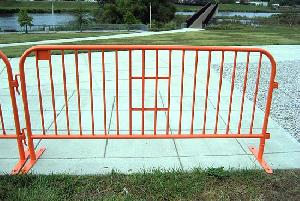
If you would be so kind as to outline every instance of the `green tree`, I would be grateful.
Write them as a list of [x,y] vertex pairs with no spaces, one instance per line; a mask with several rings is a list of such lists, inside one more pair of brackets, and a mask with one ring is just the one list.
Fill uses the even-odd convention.
[[25,33],[28,33],[28,26],[32,26],[33,25],[32,22],[33,19],[30,15],[29,17],[27,10],[23,10],[23,9],[19,11],[18,16],[18,21],[21,27],[25,27]]
[[123,23],[123,15],[118,6],[115,4],[114,4],[109,3],[104,5],[102,12],[100,16],[101,20],[100,20],[102,23],[117,24]]
[[137,0],[137,3],[134,4],[138,5],[143,6],[143,12],[139,13],[141,14],[140,19],[143,23],[149,23],[149,17],[150,13],[149,6],[151,2],[152,10],[152,20],[154,20],[158,22],[166,23],[172,20],[175,16],[176,8],[174,4],[173,4],[171,0]]
[[74,12],[75,20],[79,28],[80,32],[82,32],[83,25],[87,23],[88,21],[88,14],[86,10],[84,9],[82,5],[80,5]]
[[282,24],[289,25],[289,27],[296,26],[294,25],[299,25],[300,23],[300,16],[299,16],[294,8],[292,8],[289,13],[280,14],[278,17],[279,17],[279,22]]
[[105,3],[115,3],[115,0],[97,0],[97,2],[100,6],[104,6]]
[[127,24],[136,24],[137,22],[137,20],[133,14],[129,11],[128,10],[124,16],[124,22]]
[[[103,9],[99,9],[98,13],[95,14],[96,18],[100,19],[99,21],[106,23],[123,23],[127,21],[125,18],[135,19],[145,24],[149,23],[150,10],[149,7],[151,2],[152,8],[152,20],[162,23],[166,23],[173,19],[175,15],[176,8],[174,4],[173,4],[171,0],[115,0],[113,4],[111,0],[110,3],[104,3]],[[134,17],[128,15],[131,13]],[[103,11],[100,15],[99,13],[99,12]]]

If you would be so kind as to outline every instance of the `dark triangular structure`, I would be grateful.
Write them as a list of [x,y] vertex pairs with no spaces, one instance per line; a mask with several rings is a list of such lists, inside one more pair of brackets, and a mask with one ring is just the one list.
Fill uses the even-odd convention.
[[209,22],[217,12],[218,6],[218,4],[214,4],[208,3],[198,11],[192,16],[186,20],[187,26],[189,28],[202,28],[206,27]]

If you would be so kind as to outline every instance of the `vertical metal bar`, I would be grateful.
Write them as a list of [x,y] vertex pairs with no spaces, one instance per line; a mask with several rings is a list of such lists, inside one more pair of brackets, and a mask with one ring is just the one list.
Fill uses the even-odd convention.
[[257,74],[256,84],[254,98],[252,112],[252,114],[250,128],[250,134],[254,133],[253,132],[254,116],[255,116],[256,104],[258,92],[260,79],[260,75],[262,60],[262,53],[260,53],[260,55]]
[[1,103],[0,105],[0,115],[1,125],[3,133],[3,135],[6,135],[6,132],[3,118],[2,110]]
[[68,96],[66,82],[66,77],[65,64],[64,55],[64,51],[62,51],[62,61],[63,77],[64,93],[64,97],[66,109],[66,115],[67,125],[68,135],[70,135],[70,128],[69,115]]
[[104,118],[104,129],[105,135],[107,135],[107,131],[106,118],[106,85],[105,81],[106,83],[105,72],[105,59],[104,50],[102,50],[102,75],[103,83],[102,81],[103,86],[102,84],[103,90],[102,89],[103,95],[103,102],[104,114],[103,112]]
[[184,82],[184,70],[185,54],[185,50],[183,50],[182,57],[182,70],[181,75],[182,73],[181,78],[181,89],[180,104],[180,110],[179,121],[178,134],[181,134],[181,130],[182,116],[182,106],[183,98]]
[[217,108],[216,115],[215,126],[214,130],[214,134],[216,134],[218,129],[218,122],[219,118],[218,118],[220,106],[220,99],[221,95],[222,83],[223,74],[224,58],[224,51],[222,51],[222,59],[220,69],[219,83],[218,96]]
[[145,113],[144,115],[145,109],[144,101],[145,97],[145,50],[142,50],[142,135],[144,135],[144,121]]
[[[25,160],[25,151],[23,143],[23,141],[21,138],[21,134],[19,117],[17,104],[16,102],[15,91],[13,85],[12,87],[13,76],[12,69],[7,57],[0,51],[0,56],[5,64],[6,64],[7,73],[7,77],[9,86],[9,91],[11,99],[11,103],[13,111],[13,114],[15,126],[16,131],[17,143],[20,159],[21,160]],[[22,86],[21,84],[22,92],[22,97],[26,92],[26,86]],[[21,67],[23,65],[22,71],[21,69],[20,71],[20,75],[22,72],[24,73],[24,61],[19,63]],[[30,139],[28,139],[28,143],[30,152],[30,154],[32,154],[32,150],[30,146],[31,145]],[[28,111],[28,105],[26,109],[24,105],[25,118],[27,121],[26,116],[27,118],[26,111]],[[22,75],[24,75],[23,82],[25,79],[25,74]],[[27,102],[27,100],[25,100],[24,103]],[[20,76],[21,81],[22,83],[22,79]],[[33,155],[32,157],[34,158],[35,156]],[[25,88],[25,92],[23,91]],[[27,122],[26,120],[26,124],[27,126]]]
[[[28,149],[30,154],[30,158],[31,162],[36,160],[37,156],[36,157],[35,149],[32,137],[31,121],[30,118],[28,101],[27,96],[26,79],[24,63],[24,56],[23,59],[21,57],[19,65],[21,86],[23,105],[25,118],[26,124],[27,135]],[[20,128],[20,124],[18,116],[18,111],[16,102],[15,97],[15,92],[12,86],[10,86],[10,94],[12,98],[12,102],[14,110],[14,116],[16,124],[17,133],[20,137],[21,132]],[[23,160],[25,157],[24,147],[21,139],[19,137],[18,142],[18,146],[23,156]],[[12,81],[13,80],[12,75],[11,69],[10,68],[10,73],[8,73],[9,80]]]
[[52,66],[51,55],[49,59],[50,76],[51,91],[52,103],[53,112],[54,122],[55,132],[56,136],[58,134],[57,132],[57,128],[56,113],[55,95],[55,91],[53,79],[53,71]]
[[277,85],[275,81],[276,71],[276,64],[273,58],[272,57],[271,64],[272,65],[271,68],[270,80],[269,87],[267,97],[265,111],[264,120],[262,129],[262,133],[265,135],[266,135],[268,122],[270,113],[271,106],[272,100],[273,90],[278,87],[278,83]]
[[80,90],[80,79],[79,74],[78,57],[78,52],[79,51],[75,50],[75,57],[76,73],[76,82],[77,94],[78,110],[78,118],[80,131],[80,135],[82,135],[82,131],[81,114],[81,107]]
[[258,155],[258,161],[260,162],[262,160],[265,146],[265,143],[266,139],[265,138],[261,138],[260,141]]
[[248,73],[249,65],[250,52],[248,52],[247,55],[246,72],[245,70],[244,82],[243,89],[242,101],[241,105],[240,118],[238,126],[238,134],[240,134],[241,127],[242,123],[243,114],[244,104],[245,95],[247,84]]
[[90,107],[91,111],[92,127],[92,132],[93,136],[95,134],[94,129],[95,129],[94,120],[94,109],[93,92],[93,83],[92,79],[93,80],[92,72],[91,55],[91,50],[89,50],[88,53],[88,57],[89,73],[90,89],[90,105],[91,103]]
[[260,141],[259,149],[258,154],[258,159],[261,160],[262,160],[263,155],[264,151],[265,141],[267,137],[267,128],[270,112],[272,100],[272,97],[274,88],[276,88],[279,86],[275,83],[276,69],[276,64],[273,58],[270,58],[270,56],[268,56],[271,62],[271,69],[269,87],[266,102],[265,112],[263,124],[262,130],[262,134],[263,134],[265,138],[261,138]]
[[194,82],[193,86],[194,84],[193,90],[192,111],[192,118],[191,123],[190,134],[193,134],[194,130],[194,121],[195,105],[196,95],[197,81],[197,77],[198,61],[198,57],[199,51],[194,52],[196,53],[195,58],[194,76]]
[[132,50],[129,50],[129,134],[132,135]]
[[168,78],[169,76],[168,81],[168,109],[167,113],[166,126],[166,132],[167,136],[169,134],[170,126],[170,108],[171,92],[171,85],[170,87],[171,83],[171,75],[172,69],[171,71],[172,65],[172,50],[169,50],[169,73]]
[[159,71],[158,66],[159,66],[158,59],[158,50],[156,50],[156,72],[155,87],[155,104],[154,119],[154,135],[156,135],[157,131],[157,105],[158,89],[158,74],[159,76],[158,69]]
[[39,70],[38,59],[38,55],[37,51],[35,51],[36,65],[36,74],[38,83],[38,87],[39,101],[40,114],[42,122],[41,121],[42,125],[42,128],[44,136],[46,133],[46,132],[44,124],[44,115],[43,102],[41,90],[40,75]]
[[230,122],[231,118],[232,102],[233,97],[234,87],[236,72],[237,55],[237,51],[235,51],[234,62],[233,70],[231,80],[231,85],[230,100],[228,114],[227,123],[226,130],[226,134],[229,134]]
[[209,51],[208,62],[207,74],[206,87],[206,93],[205,104],[204,119],[203,125],[202,134],[205,134],[206,128],[207,111],[208,102],[209,86],[210,75],[211,59],[211,51]]
[[119,86],[118,81],[119,81],[118,78],[119,80],[118,76],[119,72],[118,74],[118,52],[116,49],[115,53],[116,69],[116,115],[117,131],[118,136],[119,134],[119,102],[118,87],[119,87],[118,84]]

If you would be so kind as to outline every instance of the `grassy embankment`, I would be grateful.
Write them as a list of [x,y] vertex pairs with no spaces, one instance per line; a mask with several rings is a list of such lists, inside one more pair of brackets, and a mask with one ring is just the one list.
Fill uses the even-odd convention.
[[163,172],[159,171],[154,171],[150,173],[137,173],[128,175],[117,173],[113,173],[105,175],[82,176],[60,175],[47,175],[0,176],[0,200],[86,200],[300,200],[300,170],[276,170],[273,175],[269,175],[261,170],[251,170],[225,171],[221,168],[215,169],[211,168],[206,170],[194,170],[190,172],[176,171]]
[[0,40],[0,44],[16,43],[25,42],[31,42],[44,40],[65,39],[72,38],[93,37],[110,35],[119,34],[124,34],[129,32],[122,31],[118,31],[116,32],[67,32],[61,33],[63,32],[57,33],[31,33],[29,34],[19,33],[1,34]]
[[[183,45],[206,46],[231,46],[254,45],[300,45],[300,37],[299,33],[300,27],[291,28],[282,26],[264,26],[260,27],[242,26],[228,26],[226,30],[208,30],[196,32],[177,33],[171,34],[156,35],[144,37],[99,40],[86,41],[82,41],[71,43],[60,43],[63,44],[131,44],[142,44],[149,45],[153,44],[158,45]],[[10,47],[0,48],[5,53],[10,57],[18,57],[27,49],[32,46],[16,46]],[[57,38],[59,38],[60,33],[57,33]],[[40,37],[40,40],[44,40],[44,37]],[[9,37],[14,37],[11,33]],[[23,36],[28,38],[30,36]]]
[[[15,13],[19,11],[19,9],[27,9],[31,12],[35,13],[42,12],[51,12],[52,7],[52,3],[48,1],[37,1],[33,2],[29,1],[9,1],[0,1],[0,13]],[[248,12],[288,12],[289,10],[285,10],[281,9],[276,11],[269,7],[261,6],[249,5],[227,4],[220,4],[219,11],[225,11]],[[74,9],[78,8],[78,2],[60,2],[54,1],[54,12],[70,12],[74,11]],[[176,4],[177,11],[197,11],[199,8],[199,6],[180,5]],[[82,2],[86,10],[94,10],[98,8],[97,3],[93,2]]]
[[[229,4],[220,4],[219,9],[219,11],[238,12],[290,12],[290,10],[285,8],[284,9],[282,8],[278,10],[275,10],[270,7],[263,6],[247,5]],[[198,11],[200,7],[199,6],[183,5],[176,5],[177,9],[177,11],[181,11],[192,12]],[[295,11],[300,12],[300,8]]]

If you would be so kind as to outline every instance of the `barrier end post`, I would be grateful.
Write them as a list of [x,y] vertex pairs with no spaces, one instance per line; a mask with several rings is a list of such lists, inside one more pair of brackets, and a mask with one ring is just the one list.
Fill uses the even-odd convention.
[[260,159],[258,151],[255,147],[251,146],[249,146],[249,149],[251,152],[255,157],[261,166],[267,173],[272,174],[273,172],[273,170],[272,169],[262,157]]

